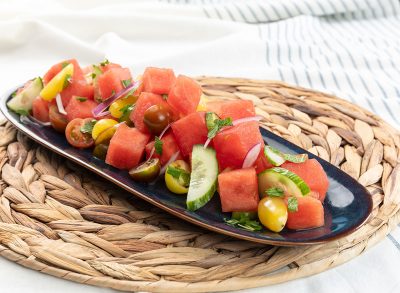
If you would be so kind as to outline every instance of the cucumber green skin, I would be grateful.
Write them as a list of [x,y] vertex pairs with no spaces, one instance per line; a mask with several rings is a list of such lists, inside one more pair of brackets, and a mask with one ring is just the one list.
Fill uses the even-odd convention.
[[[275,166],[279,166],[283,164],[285,161],[285,159],[283,155],[280,151],[273,148],[269,146],[265,146],[264,149],[264,154],[268,161],[270,163]],[[275,154],[276,158],[274,159],[273,157]],[[275,160],[276,159],[278,160]]]
[[287,193],[287,189],[284,195],[293,196],[298,196],[296,197],[304,196],[310,193],[310,189],[308,185],[296,174],[286,169],[278,167],[273,167],[275,168],[268,169],[258,174],[259,195],[264,198],[265,194],[265,190],[271,187],[282,187],[274,185],[275,181],[272,185],[271,180],[272,176],[278,179],[277,181],[282,185],[290,189]]
[[[200,196],[196,197],[195,199],[189,200],[187,199],[186,203],[188,211],[194,211],[202,207],[209,202],[215,193],[217,188],[218,168],[218,162],[217,162],[215,150],[209,147],[205,149],[203,145],[195,145],[192,149],[198,148],[205,151],[211,152],[213,157],[214,162],[217,169],[215,178],[209,188],[205,193]],[[194,178],[193,173],[193,169],[191,178]],[[189,190],[188,195],[190,192],[190,184],[189,186]],[[192,156],[192,162],[193,160],[193,154]]]
[[40,93],[43,87],[43,83],[41,78],[39,77],[34,79],[32,83],[25,89],[21,92],[12,98],[7,104],[8,107],[13,111],[19,114],[25,115],[29,114],[29,112],[32,108],[32,104],[34,100]]

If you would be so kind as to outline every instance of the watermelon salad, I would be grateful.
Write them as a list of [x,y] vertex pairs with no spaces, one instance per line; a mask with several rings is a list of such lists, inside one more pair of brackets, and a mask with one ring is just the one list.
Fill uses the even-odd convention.
[[178,196],[186,196],[187,209],[194,212],[208,203],[213,196],[219,196],[222,212],[226,213],[225,222],[231,226],[252,231],[259,231],[265,228],[277,233],[284,229],[308,229],[324,226],[324,212],[323,203],[329,184],[327,176],[317,160],[308,158],[307,154],[293,155],[284,153],[264,143],[259,127],[260,117],[256,115],[252,101],[242,100],[212,101],[207,99],[198,83],[189,77],[175,74],[171,69],[148,67],[141,76],[134,78],[129,69],[108,61],[82,68],[74,58],[53,65],[44,76],[29,81],[13,94],[7,105],[13,111],[19,114],[22,123],[33,123],[51,127],[64,134],[69,144],[77,148],[92,150],[93,156],[118,169],[127,170],[132,180],[151,183],[157,180],[164,180],[167,189]]

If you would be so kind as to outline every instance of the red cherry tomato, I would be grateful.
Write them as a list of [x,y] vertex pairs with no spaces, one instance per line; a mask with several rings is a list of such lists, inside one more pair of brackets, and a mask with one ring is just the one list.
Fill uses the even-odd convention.
[[49,108],[49,116],[50,122],[53,128],[57,131],[62,133],[65,132],[68,122],[66,116],[62,114],[58,111],[58,107],[54,105],[51,105]]
[[76,118],[71,121],[68,124],[66,128],[65,133],[67,140],[72,146],[79,148],[89,148],[93,146],[94,145],[94,141],[92,137],[91,133],[85,133],[81,131],[82,126],[83,126],[87,123],[89,123],[94,119],[90,118],[83,119],[79,118]]

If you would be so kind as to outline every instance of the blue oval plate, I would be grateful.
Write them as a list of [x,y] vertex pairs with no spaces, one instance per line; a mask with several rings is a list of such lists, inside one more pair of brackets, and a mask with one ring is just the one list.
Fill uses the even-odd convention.
[[6,103],[14,90],[6,93],[2,98],[0,108],[7,119],[22,132],[45,147],[77,163],[154,205],[176,216],[207,229],[241,239],[267,244],[286,246],[319,244],[342,237],[353,232],[361,226],[367,219],[372,210],[372,198],[368,191],[354,179],[336,167],[261,127],[261,133],[266,143],[279,149],[284,152],[293,154],[308,153],[310,158],[316,158],[322,165],[329,178],[330,186],[324,203],[325,215],[325,226],[319,228],[298,231],[285,229],[279,233],[274,233],[267,230],[259,232],[251,232],[230,226],[224,223],[224,218],[229,218],[230,214],[222,213],[219,197],[216,193],[211,201],[202,208],[194,212],[186,210],[185,196],[175,195],[167,190],[163,180],[159,180],[154,184],[150,185],[143,183],[134,182],[129,176],[127,171],[122,171],[108,165],[104,162],[93,157],[90,150],[79,150],[69,145],[63,135],[58,133],[49,127],[45,127],[33,124],[26,125],[21,123],[18,115],[12,112],[7,108]]

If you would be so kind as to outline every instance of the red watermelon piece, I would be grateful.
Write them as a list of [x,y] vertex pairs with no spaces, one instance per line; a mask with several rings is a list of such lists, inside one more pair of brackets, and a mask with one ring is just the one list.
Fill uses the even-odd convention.
[[67,117],[68,121],[70,121],[76,118],[92,118],[94,117],[92,112],[93,110],[97,105],[95,101],[88,99],[83,98],[85,97],[73,96],[65,109],[67,113]]
[[324,225],[324,209],[322,204],[320,200],[314,198],[309,196],[306,196],[297,198],[298,206],[298,210],[295,212],[288,211],[288,215],[287,224],[287,228],[296,230],[301,229],[308,229],[313,228],[320,227]]
[[142,159],[145,147],[150,138],[150,136],[139,131],[138,129],[129,127],[125,124],[121,124],[112,138],[108,149],[106,159],[106,163],[110,165],[119,169],[130,169],[138,165]]
[[110,97],[115,93],[120,92],[124,87],[121,81],[128,80],[133,80],[129,68],[111,68],[98,77],[95,90],[96,96],[96,100],[100,100],[102,101]]
[[99,69],[100,67],[100,69],[103,73],[112,69],[117,68],[122,68],[122,66],[118,64],[114,63],[109,63],[102,65],[100,63]]
[[258,143],[264,143],[259,129],[258,122],[254,121],[250,121],[231,127],[225,129],[218,133],[213,140],[214,147],[216,151],[220,169],[223,170],[228,167],[234,169],[241,168],[244,160],[249,150]]
[[324,201],[327,191],[329,187],[329,181],[327,176],[324,170],[320,164],[316,159],[309,159],[303,163],[296,163],[286,162],[280,166],[296,174],[300,177],[307,183],[311,190],[319,194],[318,198],[322,202]]
[[60,93],[64,107],[68,105],[70,101],[73,96],[78,96],[93,100],[94,94],[94,87],[91,85],[87,84],[86,80],[72,80],[70,84]]
[[82,70],[79,64],[76,59],[69,59],[56,64],[52,66],[44,76],[43,78],[43,82],[45,85],[56,75],[67,65],[71,63],[73,64],[74,68],[74,72],[72,78],[72,80],[85,80],[84,75]]
[[220,101],[208,102],[206,106],[207,111],[214,112],[222,119],[228,118],[229,117],[235,120],[243,118],[255,116],[255,108],[252,101],[244,100],[233,100],[231,101]]
[[[154,152],[153,155],[154,158],[160,158],[160,162],[162,166],[163,165],[167,163],[173,154],[175,154],[178,150],[179,152],[179,148],[172,132],[168,132],[168,133],[164,135],[161,139],[162,143],[162,152],[161,156],[158,154]],[[149,158],[150,155],[155,143],[156,142],[152,141],[147,144],[145,149],[146,151],[146,158]],[[176,160],[183,159],[183,158],[180,154]]]
[[192,151],[194,144],[204,144],[206,141],[208,132],[205,121],[205,112],[195,112],[175,122],[171,126],[172,130],[181,152],[184,157],[187,157]]
[[261,151],[254,165],[257,173],[258,174],[267,169],[274,167],[268,160],[265,156],[264,153],[264,145],[263,143]]
[[182,117],[190,114],[196,111],[198,105],[202,94],[202,89],[197,83],[197,82],[190,78],[182,75],[179,75],[176,80],[171,89],[169,93],[167,101],[170,106]]
[[157,68],[153,67],[148,67],[145,71],[142,78],[143,84],[143,88],[145,92],[150,92],[156,94],[168,94],[171,88],[175,81],[175,75],[172,69]]
[[35,98],[32,104],[32,113],[33,117],[43,122],[49,122],[49,102],[44,100],[39,96]]
[[218,183],[220,199],[223,212],[246,211],[257,211],[259,199],[257,177],[256,172],[254,168],[247,168],[245,169],[240,169],[224,172],[218,175]]
[[130,119],[134,124],[137,129],[144,133],[149,133],[149,131],[144,123],[143,118],[144,120],[144,115],[147,109],[154,105],[161,105],[167,108],[169,108],[169,106],[166,102],[162,97],[162,96],[156,94],[144,92],[142,92],[139,97],[136,103],[134,110],[132,111],[130,115]]

